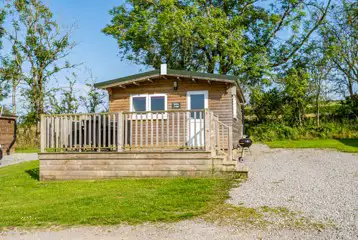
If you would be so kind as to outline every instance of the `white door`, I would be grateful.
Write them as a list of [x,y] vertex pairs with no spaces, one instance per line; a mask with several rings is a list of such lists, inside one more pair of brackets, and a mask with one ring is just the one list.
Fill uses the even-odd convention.
[[[208,107],[208,91],[187,91],[187,106],[188,110],[194,110],[189,113],[188,130],[188,141],[187,145],[191,147],[203,147],[205,143],[204,134],[204,114],[202,110]],[[199,110],[201,111],[194,111]]]

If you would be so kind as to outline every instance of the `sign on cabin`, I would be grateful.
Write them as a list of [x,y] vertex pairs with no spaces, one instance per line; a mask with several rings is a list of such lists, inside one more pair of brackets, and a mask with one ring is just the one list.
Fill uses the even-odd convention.
[[172,105],[172,109],[181,109],[181,103],[177,102],[173,102]]

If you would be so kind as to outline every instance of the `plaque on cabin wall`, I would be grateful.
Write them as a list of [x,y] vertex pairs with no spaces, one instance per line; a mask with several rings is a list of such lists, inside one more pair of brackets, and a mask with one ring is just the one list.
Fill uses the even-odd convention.
[[173,102],[172,105],[172,109],[180,109],[181,107],[181,103],[177,102]]

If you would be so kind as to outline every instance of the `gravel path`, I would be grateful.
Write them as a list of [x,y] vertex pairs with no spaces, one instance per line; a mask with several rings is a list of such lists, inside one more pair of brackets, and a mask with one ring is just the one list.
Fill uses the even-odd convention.
[[255,161],[249,163],[251,166],[250,176],[248,180],[239,187],[231,190],[230,194],[232,198],[229,202],[233,204],[257,208],[262,206],[277,207],[284,207],[292,211],[303,212],[303,215],[323,222],[332,222],[338,229],[335,230],[331,229],[319,234],[320,237],[330,239],[358,239],[358,154],[343,153],[331,150],[297,149],[293,150],[283,149],[270,149],[264,145],[256,145],[252,151],[256,153],[254,157]]
[[220,225],[199,220],[190,220],[167,224],[145,224],[134,226],[121,225],[113,227],[80,227],[57,230],[36,230],[29,232],[16,231],[0,233],[0,239],[89,239],[199,239],[345,239],[358,239],[358,154],[343,153],[329,150],[297,149],[293,150],[283,149],[270,149],[263,145],[254,145],[252,150],[255,156],[247,158],[256,160],[247,162],[251,169],[249,179],[238,187],[231,190],[229,203],[245,207],[261,208],[263,206],[274,208],[284,207],[293,212],[298,212],[310,219],[336,226],[327,228],[322,231],[303,229],[283,229],[270,226],[266,229],[246,228],[230,225]]
[[3,158],[4,159],[0,160],[0,167],[3,167],[8,165],[17,164],[17,163],[29,161],[36,160],[38,159],[38,154],[36,153],[15,153],[8,156],[8,155],[3,156]]

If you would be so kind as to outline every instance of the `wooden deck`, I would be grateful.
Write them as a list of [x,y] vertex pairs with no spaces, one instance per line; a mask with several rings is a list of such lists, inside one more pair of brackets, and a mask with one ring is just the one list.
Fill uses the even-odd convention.
[[186,110],[150,112],[124,112],[93,114],[56,115],[43,115],[41,123],[41,153],[39,154],[41,179],[45,180],[56,179],[91,179],[135,176],[133,177],[156,176],[190,176],[219,174],[220,172],[233,171],[235,163],[232,159],[232,127],[223,123],[209,109],[203,110]]

